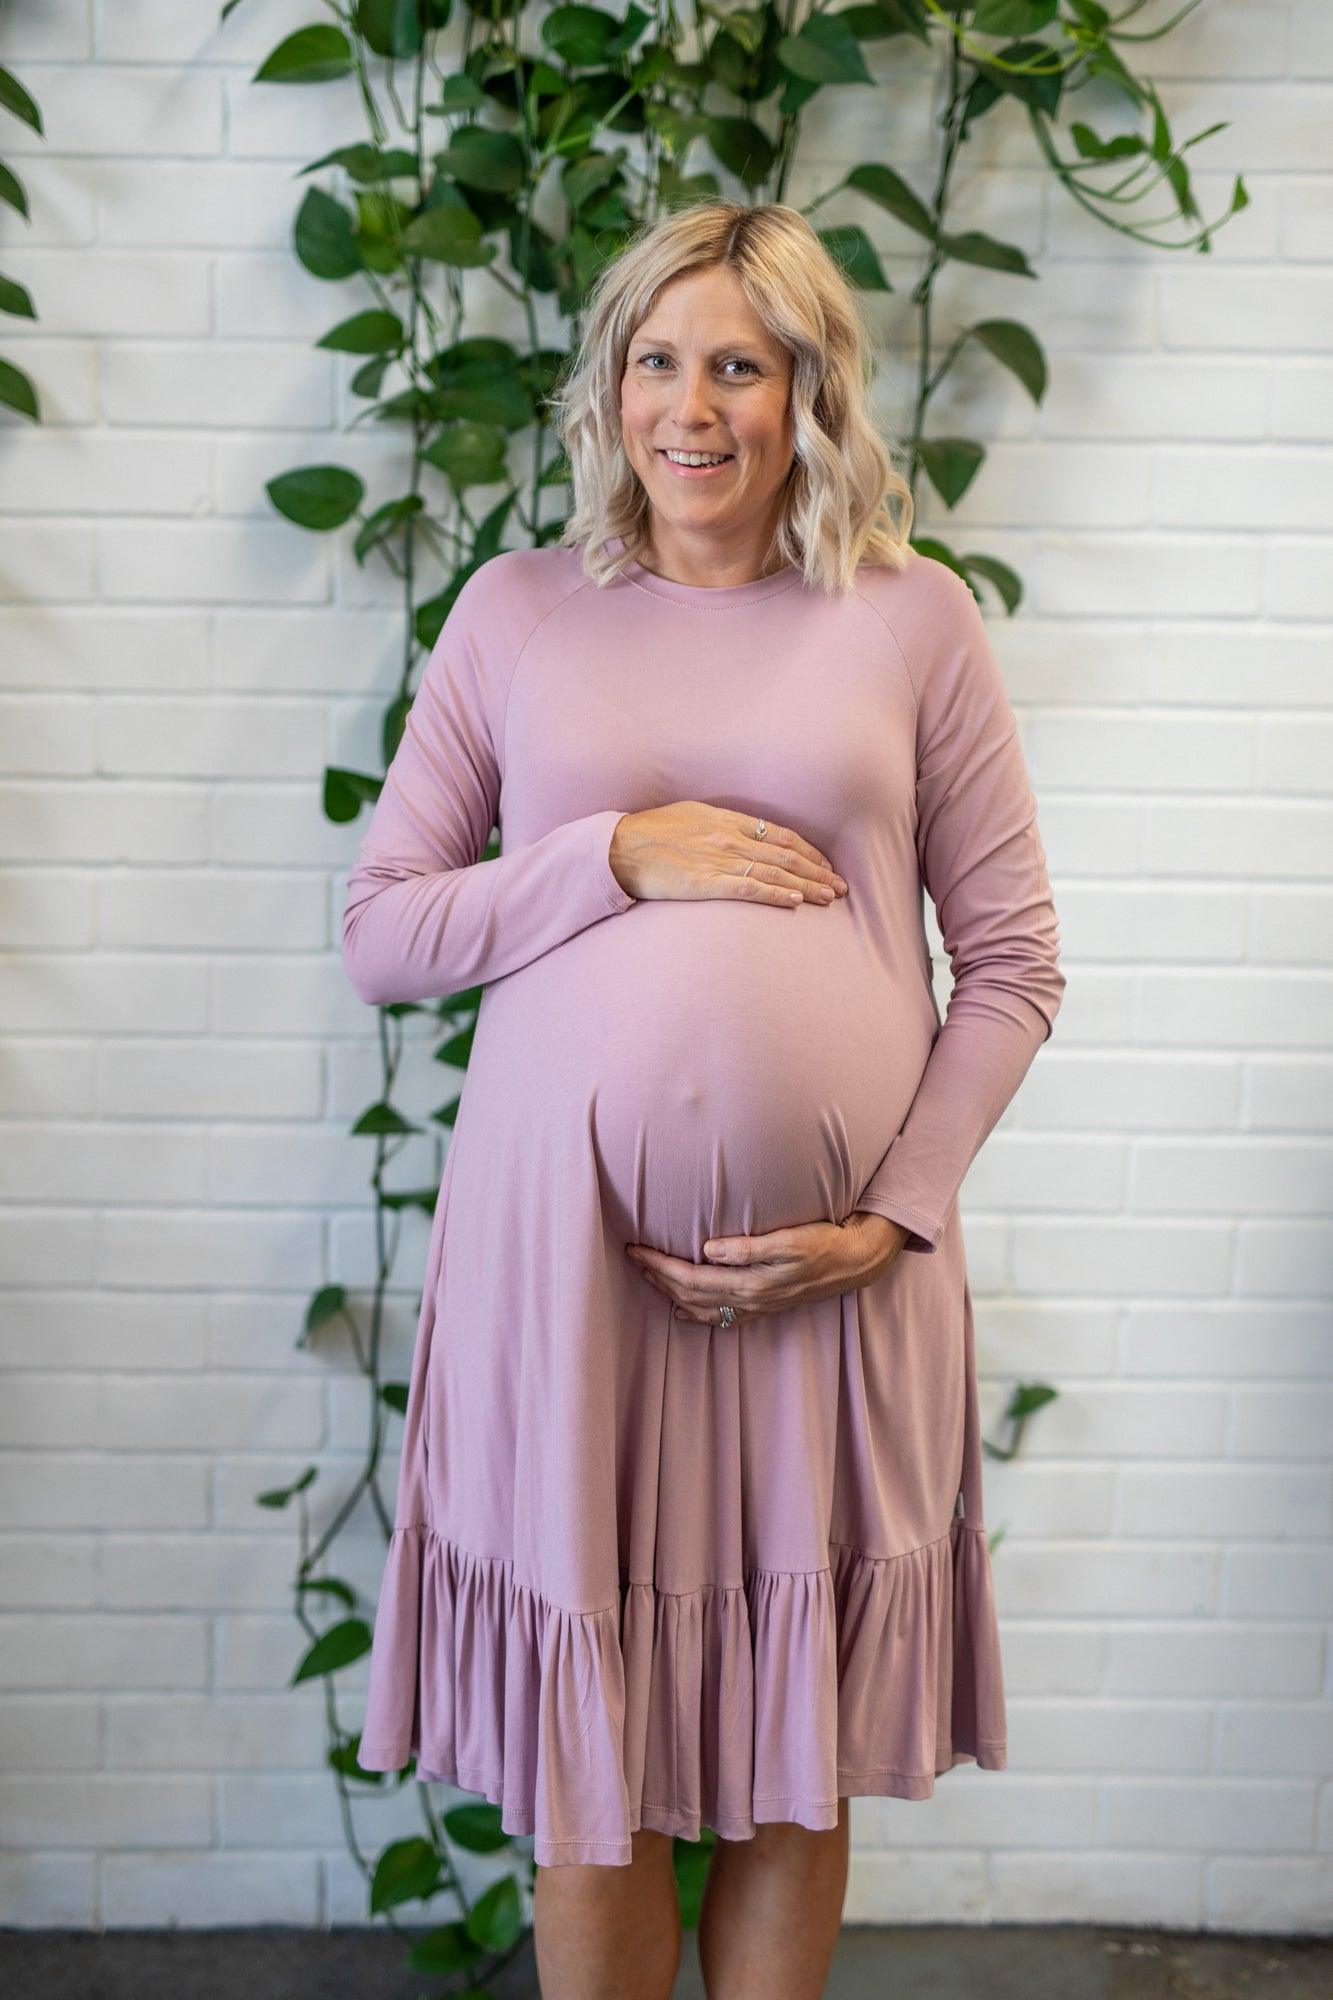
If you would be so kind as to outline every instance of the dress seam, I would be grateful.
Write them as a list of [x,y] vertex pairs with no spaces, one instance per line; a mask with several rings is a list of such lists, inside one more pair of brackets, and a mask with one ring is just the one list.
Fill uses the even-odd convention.
[[912,1221],[924,1225],[919,1233],[933,1240],[941,1226],[936,1218],[909,1204],[897,1202],[893,1196],[872,1190],[860,1198],[861,1205],[872,1204],[891,1204],[894,1213],[890,1220],[908,1216]]
[[507,763],[507,734],[512,692],[520,668],[529,645],[543,624],[575,596],[593,582],[580,569],[578,580],[553,603],[539,614],[518,647],[505,684],[499,751],[499,776],[503,787]]
[[[830,1539],[829,1549],[845,1550],[864,1562],[877,1565],[895,1562],[949,1540],[955,1530],[952,1524],[940,1536],[891,1555],[877,1555],[845,1542]],[[395,1527],[394,1533],[419,1532],[432,1537],[474,1562],[498,1563],[503,1568],[512,1568],[513,1558],[487,1555],[467,1549],[428,1523],[414,1522]],[[620,1598],[606,1605],[585,1609],[559,1605],[533,1586],[514,1581],[513,1588],[524,1590],[552,1610],[572,1617],[598,1617],[620,1612]],[[649,1581],[636,1582],[621,1569],[622,1588],[650,1589],[655,1596],[667,1598],[693,1597],[703,1590],[744,1591],[745,1584],[703,1584],[686,1591],[667,1591]],[[832,1564],[808,1570],[773,1569],[758,1565],[741,1565],[744,1576],[784,1576],[817,1577],[831,1574]],[[967,1523],[956,1514],[953,1521],[980,1531],[979,1524]]]
[[659,602],[675,605],[683,609],[696,609],[718,614],[750,608],[757,603],[764,602],[784,595],[799,582],[803,582],[803,573],[798,570],[797,576],[782,590],[750,597],[725,605],[696,603],[692,600],[677,598],[656,592],[623,569],[615,572],[617,577]]

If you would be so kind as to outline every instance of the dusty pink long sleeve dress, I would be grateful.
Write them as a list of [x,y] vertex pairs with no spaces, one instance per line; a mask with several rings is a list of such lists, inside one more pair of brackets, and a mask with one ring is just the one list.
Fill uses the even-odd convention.
[[[580,548],[498,554],[468,578],[435,645],[347,886],[342,957],[366,1003],[418,1000],[486,987],[433,1225],[406,1418],[397,1515],[378,1608],[361,1764],[442,1779],[492,1800],[541,1865],[630,1862],[632,1829],[745,1838],[764,1820],[834,1827],[840,1794],[929,1798],[936,1777],[964,1760],[1003,1769],[1007,1725],[982,1486],[971,1302],[956,1198],[967,1169],[1052,1028],[1064,985],[1047,867],[1014,715],[974,597],[954,571],[920,555],[901,573],[864,564],[845,598],[808,588],[795,567],[731,588],[687,586],[633,565],[601,589],[584,574]],[[834,1299],[722,1328],[684,1320],[623,1254],[631,1240],[700,1262],[709,1237],[845,1217],[860,1208],[893,1217],[913,1233],[885,1276]],[[850,890],[831,906],[633,899],[609,869],[609,838],[621,813],[694,798],[793,826],[828,855]],[[954,980],[941,1026],[923,925],[922,883],[934,901]],[[478,861],[498,819],[503,853]]]

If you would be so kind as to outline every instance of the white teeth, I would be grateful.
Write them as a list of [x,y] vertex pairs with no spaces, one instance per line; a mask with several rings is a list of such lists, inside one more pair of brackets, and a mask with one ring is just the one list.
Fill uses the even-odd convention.
[[667,449],[665,455],[673,462],[685,465],[704,465],[724,462],[731,455],[723,454],[686,453]]

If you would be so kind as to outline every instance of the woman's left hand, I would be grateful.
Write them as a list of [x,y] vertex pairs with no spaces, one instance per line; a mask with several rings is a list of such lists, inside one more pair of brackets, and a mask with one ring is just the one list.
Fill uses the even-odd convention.
[[883,1274],[897,1258],[909,1233],[903,1226],[873,1212],[856,1211],[842,1224],[821,1221],[783,1228],[760,1235],[712,1237],[704,1244],[705,1263],[697,1264],[640,1244],[627,1244],[626,1255],[639,1265],[644,1279],[673,1301],[677,1317],[718,1325],[721,1305],[731,1305],[737,1322],[829,1298],[863,1286]]

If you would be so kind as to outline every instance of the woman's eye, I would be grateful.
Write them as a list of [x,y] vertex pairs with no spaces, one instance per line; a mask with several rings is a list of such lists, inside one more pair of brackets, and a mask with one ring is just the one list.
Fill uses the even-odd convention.
[[[751,373],[757,372],[753,363],[744,357],[732,357],[723,365],[728,366],[737,366]],[[645,365],[658,360],[667,360],[667,357],[660,354],[651,353],[641,356],[641,362]],[[649,368],[649,372],[661,372],[655,369]]]

